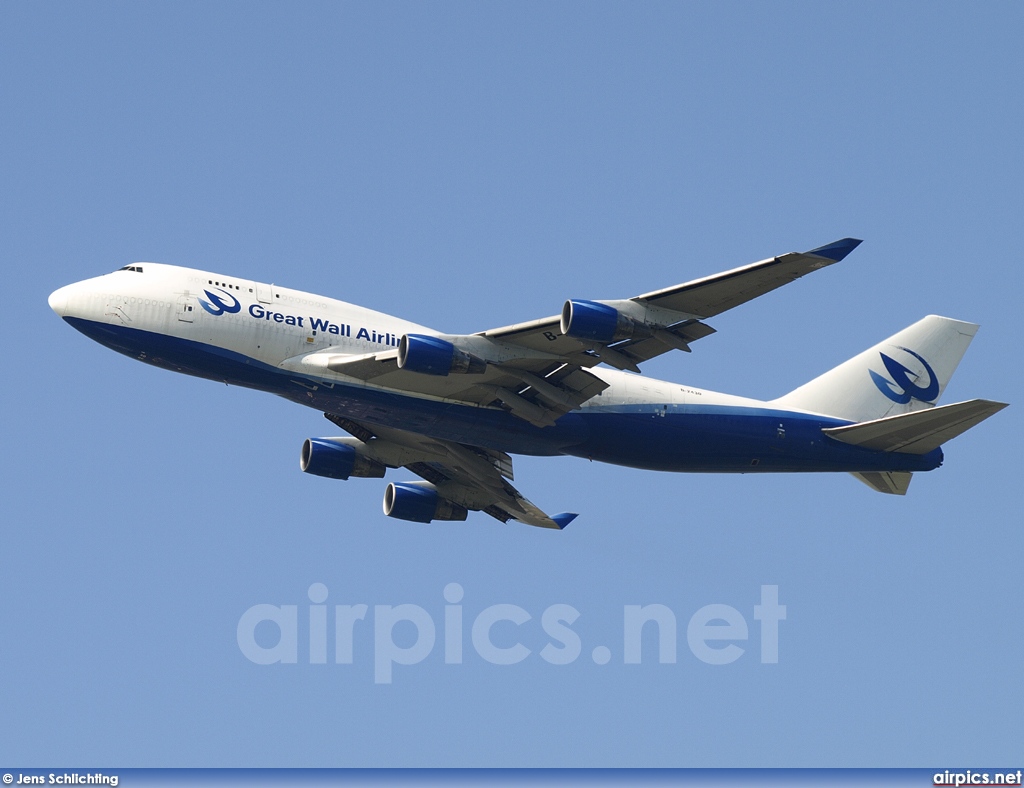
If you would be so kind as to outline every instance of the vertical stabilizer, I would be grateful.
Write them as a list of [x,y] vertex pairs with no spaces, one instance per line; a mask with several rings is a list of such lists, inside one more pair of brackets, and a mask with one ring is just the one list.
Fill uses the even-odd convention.
[[978,329],[978,325],[933,315],[928,316],[884,341],[778,399],[773,403],[782,407],[813,412],[857,422],[873,420],[934,407]]
[[864,472],[850,474],[875,490],[886,494],[901,495],[906,495],[912,476],[912,472],[886,472]]

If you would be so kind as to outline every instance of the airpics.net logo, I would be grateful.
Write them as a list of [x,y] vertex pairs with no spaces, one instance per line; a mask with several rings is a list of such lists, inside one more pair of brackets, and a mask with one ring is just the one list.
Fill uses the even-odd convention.
[[[352,665],[356,656],[372,652],[374,684],[392,684],[396,666],[410,667],[424,662],[439,647],[446,665],[460,665],[475,659],[497,666],[510,666],[532,658],[554,666],[570,665],[580,659],[585,650],[583,640],[573,627],[583,614],[570,604],[551,604],[537,617],[519,605],[503,603],[475,609],[462,605],[466,593],[459,583],[446,585],[433,613],[418,604],[374,605],[360,604],[326,605],[330,592],[323,583],[313,583],[306,592],[310,603],[300,616],[300,604],[256,604],[244,611],[236,627],[237,643],[243,655],[257,665],[295,664],[300,661],[319,664]],[[608,665],[613,659],[627,665],[656,660],[661,664],[675,664],[681,634],[694,658],[709,665],[728,665],[742,658],[750,647],[749,640],[759,639],[760,663],[773,664],[779,662],[779,624],[787,618],[786,606],[779,603],[778,585],[761,585],[759,601],[751,607],[758,631],[754,635],[742,611],[727,604],[706,604],[687,618],[684,632],[674,611],[664,604],[625,604],[611,639],[617,646],[589,645],[589,658],[597,665]],[[544,646],[531,650],[522,641],[544,640]]]

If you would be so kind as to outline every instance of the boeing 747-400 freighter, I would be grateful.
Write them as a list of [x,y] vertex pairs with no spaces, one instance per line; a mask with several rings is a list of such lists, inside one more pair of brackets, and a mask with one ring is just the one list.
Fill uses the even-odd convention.
[[943,461],[941,445],[1005,407],[1003,403],[979,399],[939,406],[937,402],[979,326],[931,315],[782,397],[765,402],[638,376],[640,363],[671,350],[691,351],[689,346],[715,331],[706,320],[846,257],[861,241],[847,238],[803,253],[788,253],[736,269],[623,300],[567,300],[558,315],[469,335],[450,335],[334,299],[231,276],[147,261],[55,290],[49,306],[75,329],[109,348],[157,367],[276,394],[319,411],[348,435],[306,439],[299,460],[304,472],[330,478],[383,477],[388,469],[404,467],[422,480],[390,483],[384,494],[384,514],[409,521],[464,520],[470,510],[546,528],[564,528],[576,514],[547,515],[514,488],[511,454],[566,455],[645,469],[688,472],[850,472],[878,492],[905,495],[913,472],[936,469]]

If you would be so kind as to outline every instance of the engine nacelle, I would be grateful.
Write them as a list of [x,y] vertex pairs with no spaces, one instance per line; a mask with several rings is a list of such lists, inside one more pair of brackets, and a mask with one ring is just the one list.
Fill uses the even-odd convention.
[[386,489],[383,501],[383,511],[386,516],[414,522],[428,523],[434,520],[463,521],[467,519],[467,509],[440,496],[435,488],[427,482],[404,482],[402,483],[390,483]]
[[383,464],[361,454],[356,447],[343,438],[313,438],[304,440],[301,453],[300,467],[303,472],[323,477],[346,480],[351,477],[372,478],[381,478],[386,474],[386,468]]
[[482,374],[486,368],[485,362],[457,348],[450,342],[433,336],[413,334],[406,334],[401,337],[398,350],[398,368],[418,373],[445,376],[449,374]]
[[561,333],[575,338],[605,343],[631,338],[641,330],[638,324],[631,318],[618,312],[615,308],[597,302],[581,300],[567,300],[563,306],[560,322]]

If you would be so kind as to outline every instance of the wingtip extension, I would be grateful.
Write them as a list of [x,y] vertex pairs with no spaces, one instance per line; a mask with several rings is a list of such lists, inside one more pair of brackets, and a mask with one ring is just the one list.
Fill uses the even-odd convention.
[[862,239],[850,238],[845,238],[812,250],[806,253],[826,258],[835,262],[840,262],[862,243]]
[[569,512],[552,515],[550,520],[554,521],[560,530],[564,529],[568,525],[579,516],[577,513],[567,513]]

